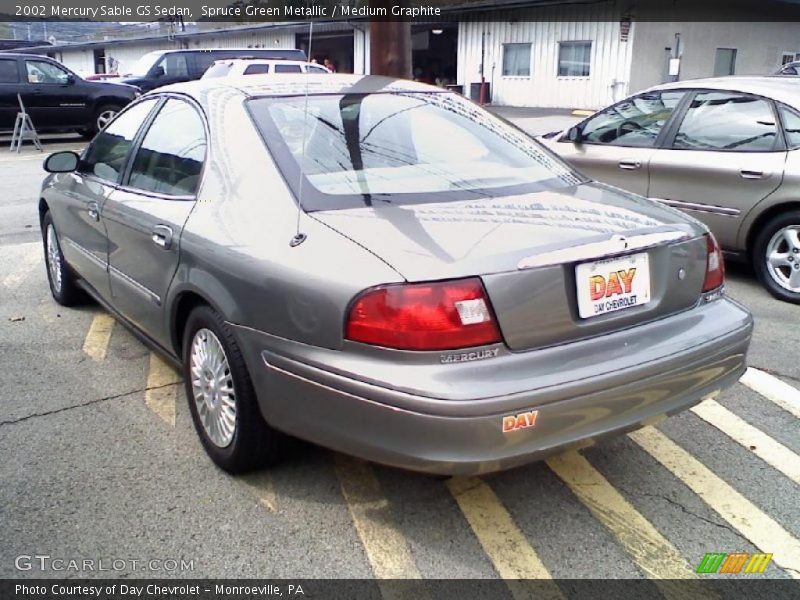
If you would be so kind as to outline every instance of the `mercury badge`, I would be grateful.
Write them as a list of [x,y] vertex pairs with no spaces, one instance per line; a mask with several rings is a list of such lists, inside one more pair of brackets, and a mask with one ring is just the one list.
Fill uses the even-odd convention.
[[486,359],[496,357],[499,352],[499,348],[495,348],[493,349],[487,349],[479,351],[475,351],[466,353],[453,353],[440,355],[440,362],[443,364],[462,362],[467,362]]

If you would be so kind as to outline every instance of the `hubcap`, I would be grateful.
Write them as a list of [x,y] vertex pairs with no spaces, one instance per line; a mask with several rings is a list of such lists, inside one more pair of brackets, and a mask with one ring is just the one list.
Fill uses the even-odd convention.
[[47,230],[47,262],[52,284],[56,293],[60,293],[62,284],[62,277],[60,255],[56,233],[52,224],[49,224]]
[[114,117],[118,112],[114,110],[107,110],[100,113],[97,118],[97,125],[98,131],[103,129]]
[[791,292],[800,293],[800,225],[793,225],[782,228],[773,235],[767,246],[766,262],[768,272],[775,282],[785,289]]
[[227,358],[220,342],[214,333],[204,328],[197,331],[192,342],[190,356],[191,381],[194,399],[198,415],[207,436],[218,447],[225,448],[232,442],[236,425],[236,400],[232,377]]

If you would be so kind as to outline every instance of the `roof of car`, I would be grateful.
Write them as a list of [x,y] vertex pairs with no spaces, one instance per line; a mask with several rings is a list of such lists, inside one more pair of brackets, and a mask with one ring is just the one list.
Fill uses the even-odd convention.
[[768,97],[795,107],[800,108],[800,81],[796,78],[790,78],[775,76],[730,76],[725,77],[689,80],[667,83],[652,87],[646,91],[676,89],[705,89],[735,91]]
[[348,94],[413,92],[447,92],[442,88],[422,83],[401,79],[381,76],[336,74],[284,74],[279,77],[271,78],[244,76],[212,78],[176,84],[158,88],[154,93],[168,91],[181,92],[194,96],[198,96],[211,93],[216,89],[229,91],[234,88],[249,98],[276,96],[296,96],[301,95]]

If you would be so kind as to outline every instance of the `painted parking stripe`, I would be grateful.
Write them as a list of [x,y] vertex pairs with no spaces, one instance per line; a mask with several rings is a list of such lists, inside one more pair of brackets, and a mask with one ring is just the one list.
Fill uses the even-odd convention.
[[[489,559],[500,577],[504,579],[515,599],[531,598],[533,589],[523,580],[530,579],[552,579],[551,575],[523,533],[516,525],[512,517],[489,485],[477,478],[454,477],[447,481],[447,486]],[[551,589],[536,587],[536,597],[564,598],[554,582]]]
[[591,512],[617,539],[646,576],[655,580],[663,595],[668,598],[680,598],[686,594],[685,586],[677,586],[673,580],[695,578],[694,570],[683,558],[675,547],[639,512],[618,492],[614,486],[581,455],[576,450],[549,458],[545,463],[570,489]]
[[175,427],[176,400],[178,384],[182,381],[176,370],[157,355],[151,352],[150,357],[146,391],[145,392],[145,404],[170,426]]
[[690,409],[705,421],[724,433],[734,441],[745,447],[774,468],[796,483],[800,485],[800,456],[759,429],[751,425],[712,399],[706,401]]
[[784,569],[794,578],[800,578],[800,542],[770,517],[695,458],[659,431],[651,427],[647,427],[628,435],[635,442],[679,479],[724,519],[762,552],[773,554],[773,562]]
[[5,276],[1,281],[2,287],[12,291],[17,289],[25,279],[43,259],[42,243],[38,242],[27,243],[14,245],[9,257],[4,256],[4,263],[13,265],[12,271]]
[[749,367],[741,378],[740,382],[786,411],[800,419],[800,390],[797,389],[781,380],[761,370]]
[[277,497],[272,479],[268,471],[264,471],[241,476],[237,479],[241,481],[250,492],[255,494],[259,501],[259,504],[263,506],[271,513],[276,513],[278,509]]
[[[366,462],[336,453],[335,458],[336,471],[346,503],[376,579],[420,579],[421,575],[412,557],[408,543],[396,524],[389,503],[384,494],[371,466]],[[394,586],[382,586],[381,590],[383,597],[395,597],[400,589]]]
[[95,315],[86,336],[83,347],[84,353],[97,362],[105,360],[115,321],[113,317],[106,313],[100,313]]

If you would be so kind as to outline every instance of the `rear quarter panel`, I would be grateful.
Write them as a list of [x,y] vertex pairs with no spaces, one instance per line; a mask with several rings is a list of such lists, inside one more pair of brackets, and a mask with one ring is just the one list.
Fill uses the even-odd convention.
[[[302,343],[331,348],[341,347],[346,312],[353,297],[368,286],[403,280],[396,272],[371,253],[298,210],[290,192],[243,106],[243,97],[238,91],[217,89],[200,100],[208,115],[211,141],[208,163],[196,205],[181,235],[181,261],[168,297],[170,306],[185,292],[192,291],[204,297],[230,322]],[[289,244],[299,229],[307,238],[294,248]]]

